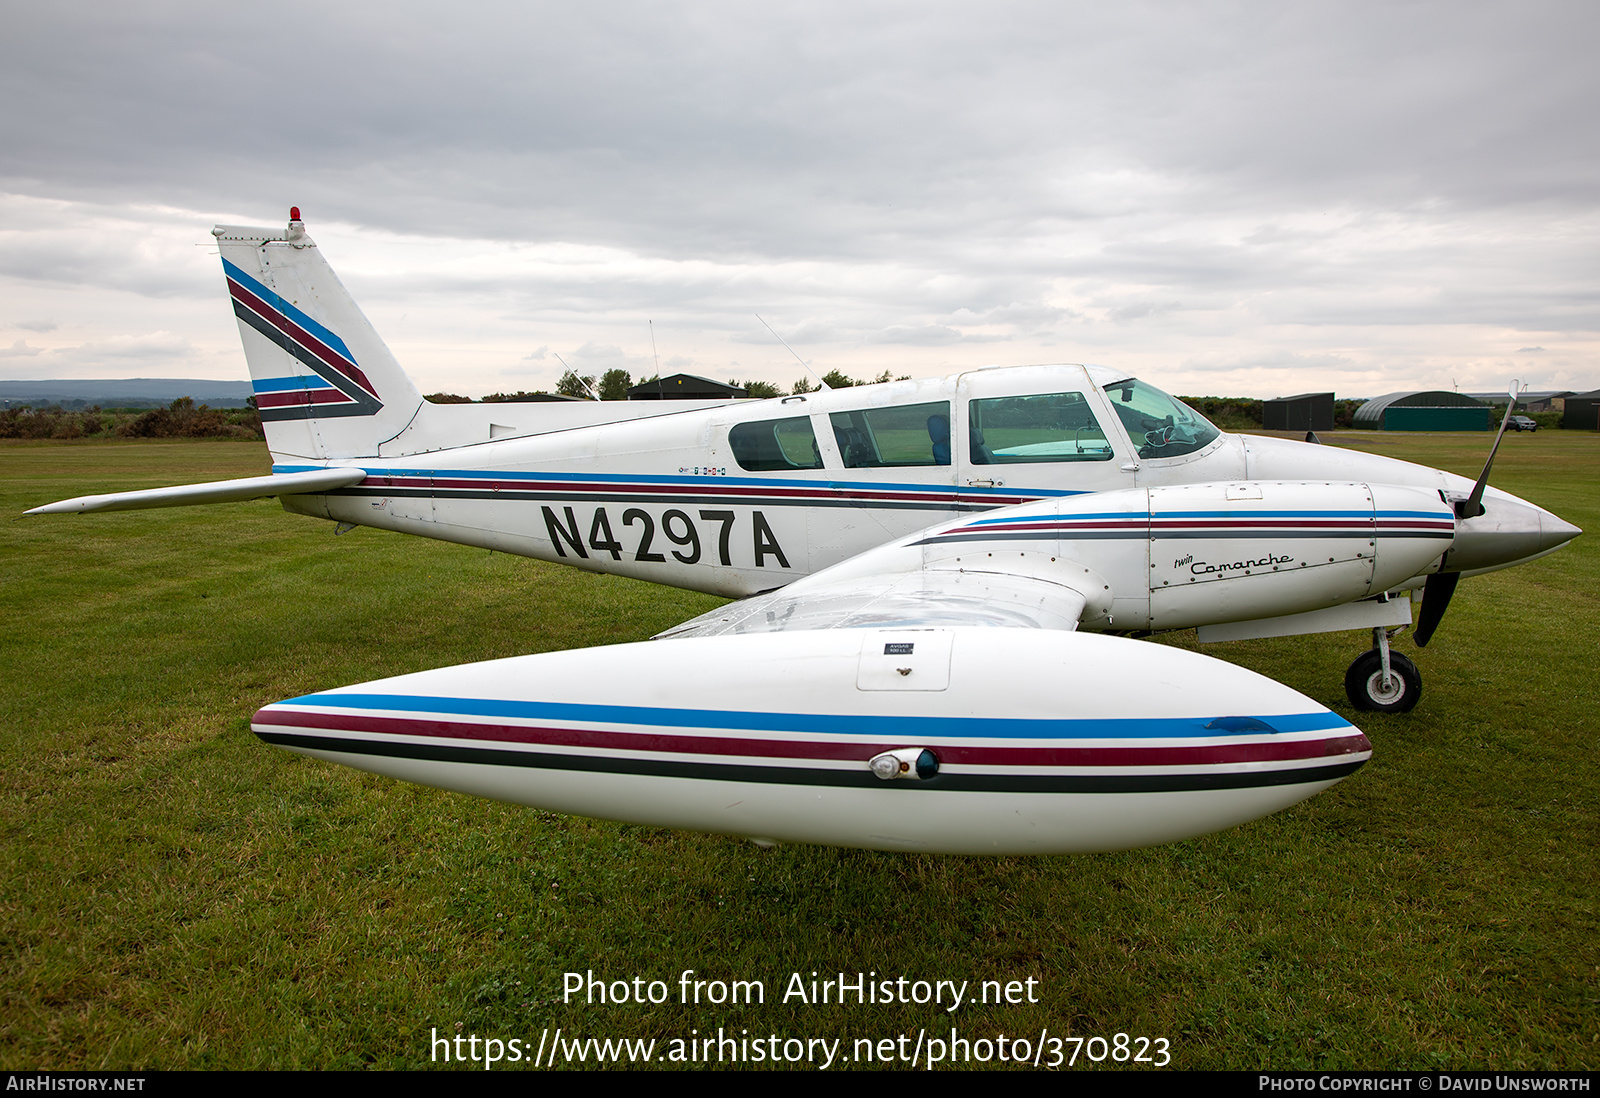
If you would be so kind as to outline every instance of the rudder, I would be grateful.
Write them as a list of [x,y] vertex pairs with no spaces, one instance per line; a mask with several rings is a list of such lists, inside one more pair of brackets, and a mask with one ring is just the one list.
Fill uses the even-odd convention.
[[285,231],[225,225],[214,228],[268,445],[272,453],[320,460],[377,456],[379,445],[404,431],[422,404],[422,397],[307,234],[295,208]]

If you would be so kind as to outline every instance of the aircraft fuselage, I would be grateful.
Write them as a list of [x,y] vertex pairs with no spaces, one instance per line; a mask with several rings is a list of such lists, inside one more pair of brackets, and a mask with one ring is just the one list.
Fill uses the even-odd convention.
[[[1332,501],[1327,484],[1417,489],[1412,505],[1390,508],[1412,519],[1437,511],[1430,541],[1405,553],[1426,558],[1401,576],[1367,574],[1395,590],[1418,585],[1450,549],[1459,557],[1475,520],[1454,526],[1447,498],[1464,496],[1472,482],[1442,471],[1342,448],[1217,432],[1181,442],[1116,405],[1119,387],[1139,384],[1102,367],[1040,366],[980,370],[943,378],[748,401],[403,455],[335,461],[367,473],[361,483],[325,494],[284,497],[288,509],[347,523],[396,530],[736,598],[778,588],[925,528],[971,514],[1038,500],[1056,500],[1064,513],[1094,513],[1091,494],[1136,516],[1107,560],[1118,586],[1115,628],[1178,627],[1237,617],[1247,606],[1235,599],[1206,599],[1211,611],[1152,621],[1149,594],[1173,582],[1243,578],[1253,562],[1305,565],[1331,522],[1356,520],[1348,556],[1379,557],[1386,531],[1370,496]],[[1493,546],[1467,552],[1464,568],[1503,567],[1554,548],[1574,529],[1513,496],[1492,493]],[[1221,485],[1206,506],[1214,538],[1196,545],[1203,529],[1178,530],[1163,513],[1199,514],[1164,490],[1186,485]],[[1232,499],[1225,485],[1275,481],[1270,500],[1257,491]],[[325,468],[279,453],[275,474]],[[1338,598],[1311,597],[1314,606],[1350,598],[1347,586],[1335,586]]]

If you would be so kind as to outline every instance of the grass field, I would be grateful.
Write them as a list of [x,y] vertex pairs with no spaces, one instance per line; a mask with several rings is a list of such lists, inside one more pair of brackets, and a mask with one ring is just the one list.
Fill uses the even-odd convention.
[[[780,846],[558,816],[425,789],[294,756],[256,741],[246,721],[261,703],[391,674],[522,653],[637,640],[716,605],[711,598],[368,529],[334,538],[331,525],[283,513],[274,502],[90,516],[18,517],[26,507],[76,494],[265,473],[265,450],[242,442],[0,444],[0,669],[0,1064],[7,1068],[335,1068],[428,1066],[432,1033],[537,1040],[547,1026],[573,1036],[671,1038],[728,1030],[760,1036],[876,1039],[958,1028],[962,1037],[1167,1037],[1176,1068],[1600,1068],[1600,766],[1597,761],[1600,588],[1600,436],[1544,430],[1506,439],[1493,481],[1591,531],[1571,547],[1534,564],[1464,582],[1433,644],[1418,654],[1425,695],[1409,716],[1354,715],[1345,705],[1341,675],[1367,639],[1350,633],[1208,646],[1205,651],[1270,675],[1342,711],[1374,739],[1374,761],[1332,791],[1258,823],[1170,847],[1105,856],[983,859]],[[1037,981],[1039,1003],[962,1007],[782,1003],[790,972]],[[1344,435],[1337,442],[1476,475],[1486,435]],[[662,979],[674,993],[662,1006],[562,1004],[562,973],[591,970],[607,979]],[[764,1006],[678,1005],[678,973],[766,982]]]

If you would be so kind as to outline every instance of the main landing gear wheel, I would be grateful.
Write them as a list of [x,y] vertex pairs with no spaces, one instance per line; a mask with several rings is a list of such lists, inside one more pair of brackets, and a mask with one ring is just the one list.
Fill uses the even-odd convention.
[[1384,686],[1381,653],[1375,649],[1364,653],[1351,664],[1345,676],[1345,687],[1350,701],[1357,710],[1393,713],[1409,712],[1421,697],[1421,676],[1415,664],[1404,655],[1391,651],[1389,655],[1390,677],[1388,687]]

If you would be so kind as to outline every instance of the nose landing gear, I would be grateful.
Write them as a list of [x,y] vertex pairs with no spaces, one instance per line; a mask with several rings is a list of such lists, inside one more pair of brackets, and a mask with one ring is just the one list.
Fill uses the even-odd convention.
[[1390,634],[1385,628],[1374,628],[1374,647],[1357,658],[1348,669],[1345,678],[1345,686],[1350,703],[1358,710],[1393,713],[1408,712],[1415,706],[1421,695],[1421,676],[1415,664],[1405,656],[1391,651],[1389,644]]

